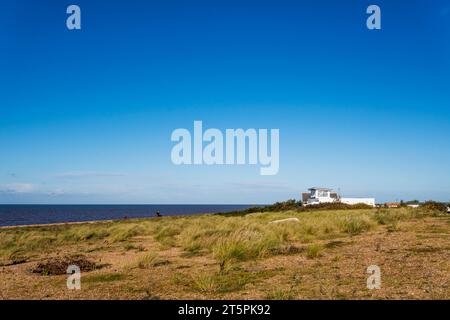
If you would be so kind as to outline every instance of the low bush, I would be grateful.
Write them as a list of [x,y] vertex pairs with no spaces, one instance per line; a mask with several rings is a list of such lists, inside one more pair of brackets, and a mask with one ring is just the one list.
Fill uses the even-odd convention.
[[432,201],[427,201],[429,202],[426,202],[420,206],[421,209],[429,211],[435,211],[437,215],[438,214],[447,213],[448,209],[446,204]]
[[373,209],[373,207],[365,204],[359,204],[351,205],[338,202],[332,203],[323,203],[314,205],[304,206],[302,202],[291,199],[283,202],[278,202],[274,204],[260,207],[254,207],[239,211],[235,211],[224,213],[217,213],[217,215],[225,216],[230,217],[243,216],[254,213],[273,212],[293,211],[300,212],[306,211],[307,212],[312,211],[335,210],[344,210],[367,209]]

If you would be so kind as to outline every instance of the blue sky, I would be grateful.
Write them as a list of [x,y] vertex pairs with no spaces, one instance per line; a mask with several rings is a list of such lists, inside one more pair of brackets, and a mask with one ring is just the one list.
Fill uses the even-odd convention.
[[[338,189],[346,196],[375,196],[378,202],[399,199],[450,200],[450,2],[442,0],[426,1],[244,1],[98,1],[5,0],[0,13],[0,203],[265,203],[297,197],[309,186],[326,186]],[[172,130],[179,128],[192,129],[194,120],[202,120],[206,128],[280,128],[280,170],[276,176],[259,176],[259,166],[174,166],[170,160]],[[66,7],[71,4],[79,4],[82,14],[82,30],[70,31],[66,28]],[[382,30],[369,31],[366,27],[366,8],[371,4],[379,4],[382,14]]]

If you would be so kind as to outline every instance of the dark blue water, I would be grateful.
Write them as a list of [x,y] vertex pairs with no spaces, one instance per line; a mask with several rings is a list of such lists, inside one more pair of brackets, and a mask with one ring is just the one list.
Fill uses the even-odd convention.
[[19,225],[40,224],[102,220],[132,218],[154,217],[157,210],[164,216],[185,215],[204,213],[209,213],[226,212],[245,209],[254,205],[0,205],[0,226],[12,226]]

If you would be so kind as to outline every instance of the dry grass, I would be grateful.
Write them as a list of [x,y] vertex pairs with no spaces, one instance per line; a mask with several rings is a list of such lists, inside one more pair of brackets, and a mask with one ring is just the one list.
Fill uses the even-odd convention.
[[307,257],[311,259],[317,258],[321,256],[322,255],[323,247],[322,245],[318,244],[312,244],[307,247],[306,256]]
[[[162,219],[146,219],[66,225],[0,229],[0,282],[4,285],[0,298],[63,298],[150,298],[157,297],[177,299],[186,298],[260,298],[279,299],[324,298],[448,298],[449,246],[449,217],[433,210],[401,209],[372,209],[302,212],[295,211],[254,213],[243,216],[204,215],[184,217],[166,217]],[[106,268],[90,272],[82,279],[83,289],[79,293],[65,290],[65,275],[46,277],[28,273],[30,268],[47,259],[82,254],[96,263],[110,265]],[[383,285],[388,288],[375,292],[365,289],[365,267],[378,263],[384,272]],[[297,223],[270,224],[268,222],[289,217],[300,219]],[[406,277],[401,270],[408,270]]]

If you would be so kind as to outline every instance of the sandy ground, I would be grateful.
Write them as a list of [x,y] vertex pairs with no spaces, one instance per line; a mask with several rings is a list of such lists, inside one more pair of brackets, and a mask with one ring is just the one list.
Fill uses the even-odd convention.
[[[122,243],[80,243],[76,245],[60,247],[57,251],[50,253],[39,253],[24,263],[0,267],[0,299],[264,299],[268,298],[281,299],[450,299],[450,220],[447,216],[402,222],[397,231],[390,232],[384,227],[361,235],[321,241],[325,248],[321,256],[313,259],[307,258],[304,251],[305,244],[295,243],[289,252],[253,261],[238,263],[224,277],[218,276],[218,264],[209,256],[189,256],[179,248],[164,248],[151,237],[138,237],[130,241],[141,250],[127,250]],[[107,266],[98,270],[82,273],[80,290],[69,290],[66,285],[67,275],[40,275],[28,271],[39,262],[69,254],[82,254],[91,260]],[[366,271],[369,265],[378,265],[381,271],[381,289],[369,290],[366,284],[369,275]],[[135,261],[147,253],[155,250],[159,253],[157,262],[153,267],[141,268],[135,266]],[[218,277],[226,283],[221,289],[217,287],[217,282],[210,281],[211,277]]]

